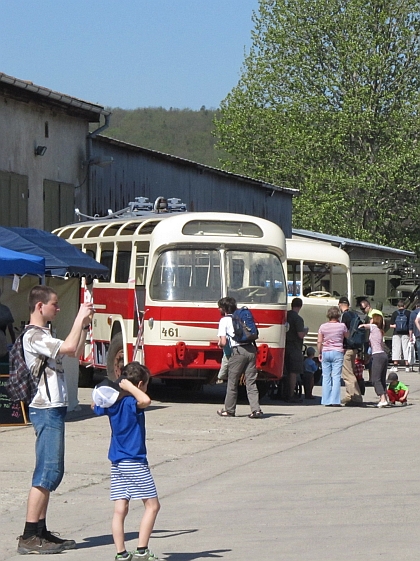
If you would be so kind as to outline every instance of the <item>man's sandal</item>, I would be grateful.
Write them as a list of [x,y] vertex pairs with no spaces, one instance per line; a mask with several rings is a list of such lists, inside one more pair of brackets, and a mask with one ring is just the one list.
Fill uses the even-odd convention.
[[217,410],[217,414],[222,417],[235,417],[235,413],[231,413],[223,409],[221,410]]
[[257,411],[252,412],[248,417],[252,419],[259,419],[263,418],[263,414],[261,410],[257,410]]

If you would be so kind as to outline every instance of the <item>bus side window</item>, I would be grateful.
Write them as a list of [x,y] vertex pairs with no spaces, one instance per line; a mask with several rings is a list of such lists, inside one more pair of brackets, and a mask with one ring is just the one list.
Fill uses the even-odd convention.
[[301,296],[301,265],[299,261],[288,261],[287,266],[288,270],[287,274],[288,280],[288,296],[292,297],[293,296]]
[[85,249],[85,253],[90,257],[96,260],[96,254],[94,250],[90,249]]
[[129,278],[130,263],[131,255],[131,251],[118,250],[117,254],[117,258],[115,276],[115,283],[127,283]]
[[[111,275],[113,261],[114,251],[112,250],[103,250],[101,254],[100,263],[108,268]],[[99,282],[110,282],[107,280],[105,280],[101,278],[98,278]]]
[[146,282],[147,269],[148,265],[148,254],[136,254],[136,280],[135,282],[137,286],[144,286]]

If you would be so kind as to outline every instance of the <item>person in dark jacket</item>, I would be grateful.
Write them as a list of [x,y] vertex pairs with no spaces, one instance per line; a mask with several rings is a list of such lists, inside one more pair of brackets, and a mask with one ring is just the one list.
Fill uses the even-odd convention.
[[[352,348],[351,344],[345,338],[343,344],[345,351],[341,376],[345,384],[346,391],[346,395],[341,404],[348,406],[355,405],[357,406],[363,404],[363,399],[355,373],[355,361],[358,350],[357,348]],[[342,315],[341,316],[341,322],[345,324],[347,328],[347,331],[350,331],[350,326],[352,321],[357,314],[353,311],[350,310],[349,301],[347,297],[340,297],[338,306]]]

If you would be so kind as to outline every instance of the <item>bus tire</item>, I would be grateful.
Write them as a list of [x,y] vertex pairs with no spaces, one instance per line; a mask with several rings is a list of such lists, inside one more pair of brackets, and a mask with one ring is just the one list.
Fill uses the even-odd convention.
[[112,380],[116,380],[120,376],[121,360],[124,360],[123,338],[121,332],[114,334],[110,343],[107,358],[107,374],[108,378]]

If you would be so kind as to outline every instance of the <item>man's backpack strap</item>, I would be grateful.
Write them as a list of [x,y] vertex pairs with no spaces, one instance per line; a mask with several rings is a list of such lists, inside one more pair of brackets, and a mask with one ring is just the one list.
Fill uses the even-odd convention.
[[[42,355],[42,361],[39,367],[36,377],[39,385],[42,375],[44,375],[44,380],[46,392],[48,398],[51,403],[51,396],[48,384],[48,380],[46,372],[46,369],[48,362],[49,357]],[[27,325],[23,332],[20,336],[22,340],[22,351],[23,357],[26,363],[24,350],[24,346],[23,339],[24,335],[31,329],[43,329],[37,326],[31,325]]]

